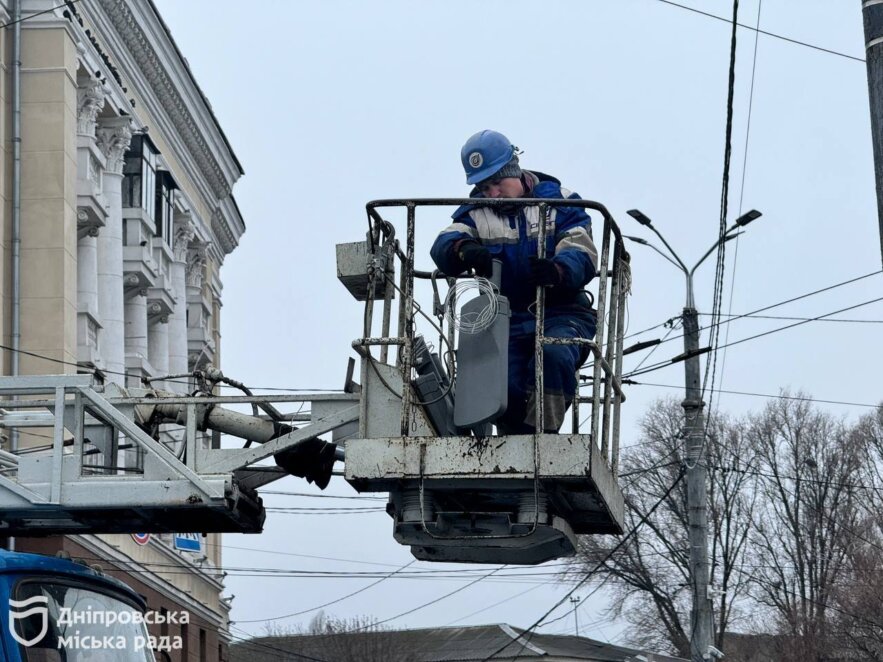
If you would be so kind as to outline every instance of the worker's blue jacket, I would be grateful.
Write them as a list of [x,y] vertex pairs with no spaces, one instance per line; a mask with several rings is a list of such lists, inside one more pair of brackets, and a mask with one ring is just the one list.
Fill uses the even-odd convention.
[[[536,290],[530,283],[529,257],[537,255],[537,239],[539,224],[539,210],[537,206],[521,208],[492,208],[464,204],[453,213],[453,223],[440,233],[431,249],[431,257],[444,273],[455,276],[465,269],[457,254],[462,240],[477,240],[489,250],[493,258],[502,260],[501,294],[509,299],[513,313],[526,311],[535,301]],[[546,290],[546,307],[572,306],[585,307],[587,302],[580,292],[596,273],[597,251],[592,241],[590,219],[583,208],[550,206],[547,217],[546,253],[561,269],[562,283]],[[523,171],[529,190],[524,197],[551,199],[580,199],[578,195],[562,187],[558,180],[542,173]],[[483,198],[478,189],[474,189],[469,197]]]

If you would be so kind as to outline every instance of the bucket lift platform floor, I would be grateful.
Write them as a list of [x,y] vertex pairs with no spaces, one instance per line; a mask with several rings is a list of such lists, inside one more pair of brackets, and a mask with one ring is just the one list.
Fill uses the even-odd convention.
[[470,437],[402,437],[347,440],[345,477],[359,492],[390,492],[388,511],[394,520],[394,536],[399,542],[410,546],[415,557],[426,560],[481,563],[536,564],[576,552],[576,534],[618,534],[623,532],[624,499],[609,464],[588,435],[506,435],[481,439]]

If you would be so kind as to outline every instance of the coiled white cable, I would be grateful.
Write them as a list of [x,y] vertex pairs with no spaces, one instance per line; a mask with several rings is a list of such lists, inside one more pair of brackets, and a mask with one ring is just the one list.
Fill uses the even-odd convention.
[[[445,318],[449,324],[462,333],[473,334],[481,332],[491,326],[498,312],[498,291],[495,285],[488,279],[480,277],[474,279],[458,280],[449,290],[445,300]],[[488,304],[476,312],[463,313],[461,301],[471,293],[477,291],[477,296],[487,296]],[[469,302],[475,299],[470,297]]]

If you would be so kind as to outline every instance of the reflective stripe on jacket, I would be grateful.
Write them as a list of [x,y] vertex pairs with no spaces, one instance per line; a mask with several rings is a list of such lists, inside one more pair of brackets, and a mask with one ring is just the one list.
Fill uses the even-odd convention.
[[[487,247],[493,258],[502,260],[501,294],[508,297],[513,311],[524,311],[535,301],[535,288],[529,285],[529,257],[537,255],[539,222],[539,209],[535,206],[507,209],[463,205],[453,213],[453,223],[441,232],[432,246],[431,257],[443,272],[453,275],[461,273],[464,268],[456,252],[461,240],[474,239]],[[546,237],[546,255],[561,267],[562,283],[547,290],[547,305],[553,306],[577,303],[580,291],[596,275],[597,251],[591,238],[591,221],[584,209],[573,207],[560,207],[550,206],[547,216]],[[525,175],[533,185],[526,197],[549,199],[580,199],[578,195],[562,187],[557,179],[544,174],[525,171]],[[470,197],[479,198],[484,197],[475,189]]]

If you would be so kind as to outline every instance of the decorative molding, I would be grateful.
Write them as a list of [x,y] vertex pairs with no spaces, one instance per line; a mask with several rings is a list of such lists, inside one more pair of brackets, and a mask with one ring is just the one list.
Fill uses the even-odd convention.
[[99,121],[97,128],[97,144],[106,158],[106,172],[111,174],[122,175],[124,159],[124,155],[130,144],[132,136],[131,121],[127,116]]
[[213,212],[211,218],[211,228],[219,243],[225,255],[231,253],[238,244],[237,239],[225,219],[221,208],[216,208]]
[[101,227],[104,227],[104,220],[99,217],[95,214],[94,210],[89,207],[78,207],[77,212],[77,223],[78,239],[88,236],[91,237],[97,237]]
[[190,214],[176,214],[174,222],[174,236],[173,247],[174,261],[179,262],[187,262],[187,254],[189,247],[195,236],[195,229],[192,218]]
[[206,141],[178,88],[172,80],[161,59],[134,15],[128,0],[99,0],[99,3],[106,13],[114,28],[133,57],[177,131],[194,158],[216,197],[222,199],[230,195],[232,187]]
[[102,82],[91,75],[84,79],[80,79],[77,91],[77,131],[79,135],[94,138],[96,134],[96,123],[99,112],[104,108],[106,91]]
[[[100,195],[103,189],[101,178],[101,172],[103,168],[98,160],[90,150],[88,157],[87,164],[87,179],[91,182],[94,194]],[[95,128],[93,124],[93,138]]]
[[187,287],[201,288],[203,283],[207,254],[207,245],[201,242],[197,242],[190,246],[187,255],[186,275]]

